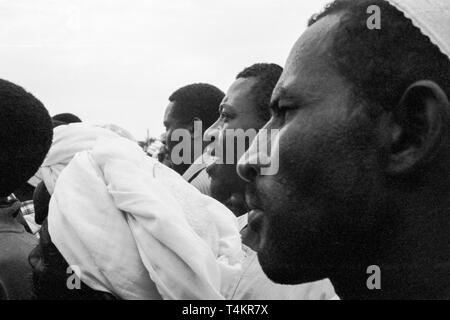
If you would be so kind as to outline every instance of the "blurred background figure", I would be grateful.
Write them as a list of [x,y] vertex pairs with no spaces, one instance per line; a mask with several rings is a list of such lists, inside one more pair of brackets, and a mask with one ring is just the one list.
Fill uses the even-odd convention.
[[[218,116],[219,106],[224,96],[223,92],[213,85],[202,83],[198,83],[185,86],[175,91],[169,98],[170,102],[166,108],[163,122],[166,129],[165,135],[167,150],[172,168],[182,176],[187,170],[201,154],[195,154],[194,149],[194,145],[201,145],[202,149],[206,146],[203,140],[203,134],[206,129],[214,123]],[[173,150],[176,145],[183,141],[172,134],[180,129],[182,129],[189,134],[190,141],[184,141],[185,143],[189,142],[191,146],[189,157],[185,155],[183,150],[178,154],[174,154]],[[201,131],[194,130],[196,121],[201,123]],[[188,162],[179,160],[188,158]]]
[[[28,255],[37,243],[37,239],[26,231],[20,208],[22,204],[11,193],[22,185],[37,171],[50,147],[52,140],[52,122],[47,110],[39,100],[19,86],[4,80],[0,80],[0,215],[0,299],[32,299],[31,268],[28,262]],[[21,196],[26,196],[24,192]],[[28,189],[26,194],[28,198]]]
[[53,120],[59,121],[67,124],[72,123],[78,123],[83,121],[77,116],[71,113],[62,113],[53,116],[52,119]]
[[[14,191],[14,195],[17,199],[21,201],[21,206],[20,210],[24,220],[26,222],[25,226],[27,230],[39,238],[40,225],[35,222],[35,209],[33,199],[34,193],[37,186],[41,180],[34,176]],[[75,115],[71,113],[63,113],[55,115],[51,118],[53,127],[54,128],[72,123],[77,123],[81,122],[81,119]]]

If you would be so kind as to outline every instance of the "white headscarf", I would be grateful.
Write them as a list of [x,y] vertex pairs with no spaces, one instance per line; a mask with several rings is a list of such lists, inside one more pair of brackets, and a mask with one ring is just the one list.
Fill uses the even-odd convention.
[[98,140],[91,150],[78,153],[61,174],[58,180],[50,203],[48,220],[49,232],[53,242],[70,265],[75,265],[81,269],[81,280],[93,289],[109,292],[123,299],[223,299],[222,292],[240,271],[242,255],[241,243],[237,219],[228,209],[214,199],[203,195],[175,172],[146,155],[136,144],[122,138]]
[[446,55],[450,58],[450,0],[386,0],[400,11],[404,13],[405,17],[409,18],[416,27],[420,29],[422,33],[430,39],[430,41],[438,47],[442,53]]
[[137,142],[136,138],[127,130],[117,125],[113,124],[104,124],[102,125],[97,125],[97,126],[102,128],[107,129],[114,132],[120,136],[132,141]]
[[78,152],[91,149],[95,142],[100,138],[115,138],[119,135],[110,130],[103,128],[97,127],[82,123],[72,123],[74,124],[63,125],[55,128],[52,145],[43,163],[36,174],[28,182],[35,187],[40,181],[44,182],[49,193],[52,194],[57,179],[61,172]]

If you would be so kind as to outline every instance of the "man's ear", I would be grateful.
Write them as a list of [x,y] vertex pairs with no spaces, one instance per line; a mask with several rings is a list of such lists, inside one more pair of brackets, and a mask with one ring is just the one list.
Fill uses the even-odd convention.
[[450,106],[448,98],[439,85],[432,81],[424,80],[415,83],[406,90],[400,102],[394,110],[388,116],[386,129],[388,130],[387,135],[389,142],[387,165],[386,169],[388,174],[395,175],[400,175],[409,173],[421,166],[432,161],[440,149],[443,140],[448,134],[448,123]]

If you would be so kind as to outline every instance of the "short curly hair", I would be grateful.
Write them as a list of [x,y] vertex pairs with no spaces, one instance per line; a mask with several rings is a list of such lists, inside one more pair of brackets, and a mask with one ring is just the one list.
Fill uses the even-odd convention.
[[[437,82],[450,98],[450,61],[448,57],[413,25],[411,21],[405,17],[403,13],[384,0],[336,0],[326,6],[323,12],[312,17],[309,22],[309,26],[325,16],[343,11],[341,19],[334,36],[331,52],[334,59],[332,63],[339,73],[353,85],[355,97],[368,101],[389,110],[398,104],[405,90],[416,81],[423,80],[429,80]],[[368,15],[367,10],[370,5],[377,5],[381,11],[381,29],[370,30],[367,26]]]
[[271,115],[270,108],[270,102],[273,91],[283,71],[282,67],[276,64],[272,63],[258,63],[246,68],[237,75],[236,79],[242,78],[244,79],[254,77],[258,80],[252,91],[258,107],[258,114],[260,118],[266,121],[270,119]]
[[0,79],[0,196],[7,196],[33,176],[41,165],[52,143],[53,131],[51,118],[48,112],[42,103],[31,94],[27,92],[22,88],[8,81]]
[[183,87],[175,91],[169,98],[169,102],[175,102],[172,113],[179,123],[187,125],[193,122],[195,118],[199,118],[202,122],[203,131],[205,130],[213,124],[219,116],[219,107],[225,95],[220,89],[212,85],[204,83],[195,83]]

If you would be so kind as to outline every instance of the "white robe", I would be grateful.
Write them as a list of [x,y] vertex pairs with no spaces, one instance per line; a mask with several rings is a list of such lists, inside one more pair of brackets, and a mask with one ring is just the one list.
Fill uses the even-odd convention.
[[224,206],[215,200],[203,195],[175,172],[149,157],[134,143],[122,138],[99,139],[90,150],[78,153],[62,172],[57,180],[49,208],[49,231],[53,242],[69,264],[80,268],[82,281],[95,290],[106,291],[125,299],[223,299],[222,291],[240,270],[243,256],[238,225],[235,216]]

